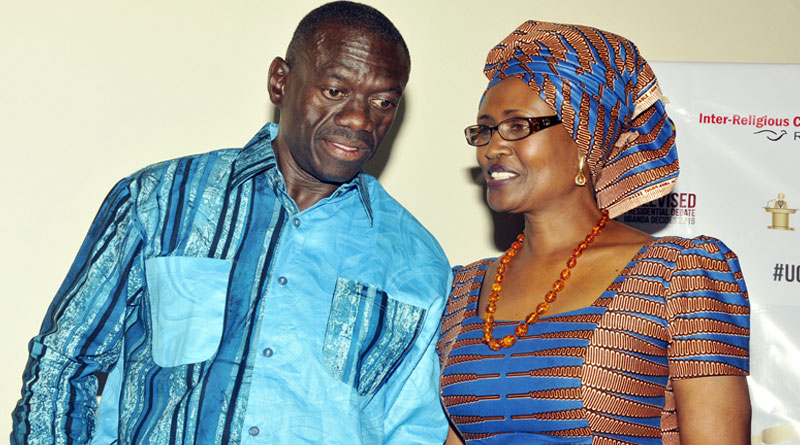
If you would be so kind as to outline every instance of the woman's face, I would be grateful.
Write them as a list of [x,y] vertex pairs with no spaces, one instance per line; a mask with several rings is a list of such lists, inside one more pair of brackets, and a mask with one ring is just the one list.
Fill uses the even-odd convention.
[[[575,186],[574,178],[578,171],[578,148],[561,124],[534,133],[525,138],[514,141],[505,141],[495,130],[488,145],[476,148],[477,159],[488,185],[487,200],[490,207],[499,212],[522,213],[552,205],[563,208],[570,205],[572,195],[577,198],[577,194],[586,193],[586,188]],[[534,91],[517,77],[504,79],[488,90],[479,109],[477,123],[482,125],[493,126],[507,119],[518,117],[532,117],[551,116],[556,114]]]

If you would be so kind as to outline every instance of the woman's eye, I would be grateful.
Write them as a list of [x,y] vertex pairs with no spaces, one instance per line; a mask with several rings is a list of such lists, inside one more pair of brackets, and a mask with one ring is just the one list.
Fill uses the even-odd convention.
[[330,99],[338,99],[344,97],[344,92],[338,89],[334,88],[323,88],[322,91],[324,96]]

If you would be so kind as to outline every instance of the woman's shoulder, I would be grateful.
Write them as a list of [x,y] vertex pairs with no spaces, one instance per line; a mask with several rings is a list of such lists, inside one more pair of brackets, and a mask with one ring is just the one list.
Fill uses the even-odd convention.
[[647,260],[651,264],[661,263],[667,271],[673,287],[685,286],[693,289],[708,288],[740,294],[747,298],[747,289],[740,264],[737,255],[723,242],[715,237],[704,235],[700,235],[692,238],[669,236],[654,238],[643,253],[640,259]]
[[493,258],[487,258],[475,261],[466,265],[453,267],[453,281],[450,296],[448,300],[448,310],[445,312],[449,312],[452,306],[463,307],[464,301],[468,300],[471,294],[480,289],[487,269],[495,259]]
[[666,236],[656,237],[646,244],[642,252],[644,257],[653,258],[660,258],[666,260],[676,260],[679,256],[690,255],[718,256],[728,259],[735,259],[736,255],[724,242],[719,239],[712,236],[704,235],[700,235],[690,238],[678,236]]
[[473,274],[478,271],[480,271],[481,275],[496,258],[486,258],[474,261],[465,265],[457,265],[452,267],[454,277],[461,275]]
[[485,258],[463,265],[459,265],[452,268],[454,277],[453,285],[442,318],[439,342],[437,344],[437,350],[441,356],[447,356],[460,330],[456,328],[475,311],[473,304],[477,301],[483,279],[487,269],[496,258]]

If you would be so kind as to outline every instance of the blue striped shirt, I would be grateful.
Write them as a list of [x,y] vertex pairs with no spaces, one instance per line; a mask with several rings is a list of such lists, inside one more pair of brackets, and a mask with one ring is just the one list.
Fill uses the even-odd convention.
[[[442,443],[448,428],[438,400],[438,365],[433,346],[451,277],[447,259],[434,238],[371,177],[363,173],[303,212],[287,193],[271,147],[279,126],[267,123],[243,149],[226,149],[164,162],[146,168],[120,181],[108,195],[44,320],[40,334],[32,340],[21,399],[13,415],[12,443],[225,443],[365,443]],[[96,373],[109,373],[98,410]]]

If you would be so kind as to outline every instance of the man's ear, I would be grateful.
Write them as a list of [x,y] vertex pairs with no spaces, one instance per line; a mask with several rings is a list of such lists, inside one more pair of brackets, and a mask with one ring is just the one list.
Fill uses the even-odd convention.
[[280,57],[276,57],[270,64],[268,78],[268,91],[271,102],[277,107],[280,108],[288,79],[290,67],[284,59]]

